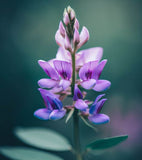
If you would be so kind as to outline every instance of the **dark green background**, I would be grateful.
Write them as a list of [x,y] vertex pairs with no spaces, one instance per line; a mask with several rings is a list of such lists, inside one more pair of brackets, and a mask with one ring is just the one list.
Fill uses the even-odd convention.
[[[140,159],[142,146],[142,126],[141,124],[142,120],[141,116],[142,112],[142,61],[142,0],[74,0],[70,1],[64,0],[6,0],[0,0],[0,45],[1,85],[0,89],[1,93],[0,108],[0,145],[25,145],[13,136],[13,130],[15,126],[44,126],[55,130],[65,135],[72,141],[72,120],[66,125],[64,124],[65,119],[54,122],[41,121],[33,117],[33,112],[37,109],[43,106],[43,101],[37,89],[38,88],[37,81],[41,78],[46,77],[46,75],[38,65],[37,62],[40,59],[48,60],[55,57],[58,48],[54,38],[59,22],[62,19],[63,9],[69,5],[75,10],[80,23],[80,28],[84,25],[87,27],[90,33],[90,40],[83,48],[95,47],[100,46],[104,48],[104,54],[103,58],[107,58],[108,62],[102,74],[102,78],[110,80],[112,83],[111,89],[107,92],[106,92],[108,100],[104,106],[103,112],[108,114],[112,120],[109,124],[100,126],[97,134],[91,129],[81,123],[81,143],[84,145],[94,139],[109,136],[111,136],[128,133],[129,139],[124,143],[113,149],[108,150],[104,155],[96,157],[96,160],[103,159],[107,160],[114,159],[129,160]],[[64,159],[72,160],[72,156],[69,152],[58,154],[64,157]],[[88,94],[93,100],[97,94],[92,91]],[[90,160],[95,158],[89,156]],[[2,157],[3,160],[6,158]]]

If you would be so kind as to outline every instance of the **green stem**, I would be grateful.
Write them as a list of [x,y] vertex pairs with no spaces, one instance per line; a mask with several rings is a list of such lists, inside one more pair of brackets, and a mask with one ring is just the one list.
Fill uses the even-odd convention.
[[[75,111],[73,115],[73,126],[74,142],[75,148],[76,160],[82,160],[81,152],[80,143],[79,127],[79,120],[78,111],[76,108]],[[74,94],[74,90],[76,77],[75,64],[75,50],[73,54],[72,52],[72,71],[73,69],[72,76],[72,86],[71,84],[72,97]]]

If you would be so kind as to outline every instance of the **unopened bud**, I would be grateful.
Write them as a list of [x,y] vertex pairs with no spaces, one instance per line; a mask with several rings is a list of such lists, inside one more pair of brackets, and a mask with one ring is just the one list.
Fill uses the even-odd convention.
[[80,38],[78,30],[75,28],[74,33],[74,35],[73,40],[74,44],[78,44],[80,42]]
[[75,19],[74,27],[78,30],[79,28],[79,23],[77,19]]
[[67,25],[70,23],[69,17],[67,12],[65,12],[64,15],[63,20],[66,26]]
[[68,36],[65,32],[65,41],[64,46],[66,50],[72,51],[71,44]]
[[59,29],[60,33],[64,38],[65,36],[65,29],[62,22],[60,20]]

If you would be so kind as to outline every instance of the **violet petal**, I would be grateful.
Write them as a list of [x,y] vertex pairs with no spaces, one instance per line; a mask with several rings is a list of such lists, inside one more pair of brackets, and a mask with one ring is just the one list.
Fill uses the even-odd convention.
[[56,87],[59,83],[59,81],[54,80],[50,79],[42,78],[44,79],[40,79],[38,82],[38,85],[42,88],[51,88]]
[[77,84],[76,84],[74,88],[74,93],[73,100],[76,101],[79,99],[83,99],[83,97],[82,93],[78,87]]
[[40,109],[39,109],[34,112],[34,116],[38,118],[39,119],[44,120],[48,120],[49,118],[49,116],[51,112],[46,109],[47,108],[42,108]]
[[50,78],[54,80],[59,80],[59,77],[56,71],[48,62],[41,60],[38,61],[38,62],[41,67]]
[[88,118],[92,123],[97,124],[103,124],[108,123],[110,119],[107,115],[103,114],[98,114],[96,115],[92,115],[88,116]]
[[84,88],[87,89],[90,89],[94,87],[96,83],[96,80],[94,79],[91,79],[83,81],[79,84]]
[[97,80],[99,79],[104,67],[107,62],[107,60],[102,60],[98,65],[94,71],[93,72],[93,78]]
[[95,87],[94,86],[93,90],[100,92],[107,90],[111,85],[111,82],[107,80],[97,80]]
[[83,111],[84,109],[85,111],[88,107],[88,106],[82,99],[78,99],[75,103],[74,106],[75,104],[75,108],[76,108]]
[[78,57],[78,59],[76,61],[76,65],[78,66],[82,66],[86,63],[90,61],[96,61],[96,60],[100,61],[102,57],[103,53],[103,48],[99,47],[93,47],[95,48],[91,48],[83,50],[77,53]]
[[72,68],[71,63],[64,61],[56,60],[53,62],[55,67],[57,71],[63,79],[68,80],[71,78],[72,72]]
[[66,112],[66,110],[62,109],[64,110],[53,110],[50,115],[49,118],[51,120],[58,120],[62,118],[62,116],[63,118]]
[[66,90],[71,84],[71,81],[67,80],[61,79],[59,85],[60,86],[64,89],[62,90]]
[[59,60],[71,62],[71,56],[69,52],[62,47],[59,47],[59,48],[56,55],[56,59]]

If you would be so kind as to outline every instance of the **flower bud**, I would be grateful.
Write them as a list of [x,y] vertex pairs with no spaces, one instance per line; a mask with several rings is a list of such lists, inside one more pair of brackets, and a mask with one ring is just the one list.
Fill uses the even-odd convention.
[[78,44],[80,41],[79,33],[77,29],[75,27],[74,33],[73,42],[74,44]]
[[66,26],[70,23],[69,17],[67,12],[65,12],[63,18],[63,20]]
[[74,27],[78,30],[79,28],[79,23],[77,19],[75,19]]
[[60,20],[59,29],[60,33],[64,38],[65,36],[65,29],[62,22]]
[[79,48],[85,44],[89,39],[89,32],[87,28],[85,27],[83,27],[81,32],[80,35],[80,43],[78,44],[78,48]]
[[70,41],[68,36],[66,32],[65,35],[65,41],[64,45],[65,49],[71,51],[72,49]]

